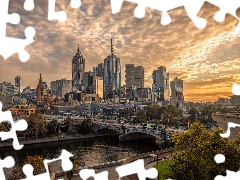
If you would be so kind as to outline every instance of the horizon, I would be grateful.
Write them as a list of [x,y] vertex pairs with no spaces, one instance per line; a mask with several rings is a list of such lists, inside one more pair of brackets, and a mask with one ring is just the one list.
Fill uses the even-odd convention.
[[124,1],[121,11],[113,16],[109,0],[95,1],[95,5],[89,1],[83,2],[79,9],[72,9],[69,2],[58,0],[56,4],[56,11],[63,10],[67,12],[68,18],[66,22],[50,21],[47,20],[47,2],[35,2],[35,9],[29,13],[23,9],[24,0],[12,0],[10,3],[9,13],[18,13],[21,17],[21,22],[17,25],[13,25],[7,24],[7,36],[21,38],[25,38],[24,31],[25,27],[32,26],[36,29],[35,42],[25,48],[31,56],[28,62],[22,63],[16,54],[4,61],[2,56],[0,59],[0,66],[4,67],[0,73],[0,82],[6,81],[13,83],[16,76],[21,76],[21,90],[28,85],[33,88],[37,87],[40,72],[37,69],[41,69],[43,81],[50,85],[50,81],[59,80],[65,78],[71,81],[71,61],[77,50],[77,46],[79,43],[81,53],[86,61],[86,72],[92,71],[92,68],[103,62],[106,57],[110,54],[110,39],[113,38],[113,46],[116,56],[119,57],[121,62],[122,84],[125,84],[125,64],[134,64],[134,66],[143,66],[145,77],[145,87],[152,87],[152,72],[160,66],[165,66],[170,75],[170,82],[176,77],[183,80],[184,96],[185,101],[207,102],[212,101],[216,101],[220,98],[228,98],[233,95],[231,91],[233,85],[238,82],[240,78],[236,71],[239,67],[240,52],[238,51],[240,35],[232,36],[232,33],[238,21],[229,15],[226,16],[226,20],[222,23],[218,23],[214,21],[213,16],[218,10],[218,8],[206,2],[199,14],[199,16],[207,19],[207,27],[202,30],[197,29],[186,14],[184,8],[177,8],[169,12],[173,22],[166,26],[160,24],[161,13],[157,11],[147,8],[145,17],[141,19],[134,17],[135,4]]

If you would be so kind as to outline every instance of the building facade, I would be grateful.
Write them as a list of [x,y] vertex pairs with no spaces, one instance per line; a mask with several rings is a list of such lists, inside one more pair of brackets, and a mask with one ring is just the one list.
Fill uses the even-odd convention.
[[51,93],[52,95],[56,95],[57,91],[58,92],[58,96],[62,98],[64,98],[64,95],[67,93],[72,92],[72,80],[68,80],[64,78],[64,79],[53,81],[51,83]]
[[93,78],[94,80],[93,76],[93,72],[88,71],[90,72],[86,72],[85,71],[83,80],[84,88],[84,92],[87,93],[93,93],[93,80],[94,82]]
[[144,87],[144,70],[142,66],[140,66],[134,67],[134,64],[126,64],[125,67],[125,80],[127,89],[129,89],[130,86],[135,86],[136,88],[140,88]]
[[96,77],[103,77],[104,75],[104,63],[100,63],[99,65],[98,63],[98,66],[93,68],[93,75]]
[[153,76],[153,85],[152,89],[158,94],[158,100],[163,101],[170,101],[170,88],[169,77],[169,73],[167,71],[165,66],[160,66],[158,69],[158,70],[153,71],[152,78]]
[[176,106],[180,108],[181,106],[182,108],[184,100],[183,89],[183,80],[179,79],[177,77],[173,79],[175,80],[170,82],[171,92],[171,100]]
[[94,79],[94,83],[93,87],[95,87],[93,89],[95,94],[96,94],[101,98],[103,98],[103,78],[101,77],[95,77]]
[[[119,58],[113,54],[113,48],[112,48],[111,49],[111,53],[108,57],[104,59],[104,99],[113,99],[117,97],[120,97],[121,93],[121,71],[120,58]],[[112,40],[111,41],[111,47],[112,47]]]
[[4,83],[0,83],[0,90],[2,90],[5,94],[10,96],[19,95],[19,88],[17,87],[14,86],[16,85],[9,83],[11,82],[2,82]]
[[83,87],[83,81],[85,69],[85,59],[83,59],[83,57],[80,51],[79,46],[78,47],[77,52],[75,56],[73,56],[72,63],[72,91],[76,91],[74,90],[80,91],[84,89],[82,89]]
[[18,95],[20,95],[20,83],[21,79],[18,75],[15,79],[15,87],[19,88],[18,89]]

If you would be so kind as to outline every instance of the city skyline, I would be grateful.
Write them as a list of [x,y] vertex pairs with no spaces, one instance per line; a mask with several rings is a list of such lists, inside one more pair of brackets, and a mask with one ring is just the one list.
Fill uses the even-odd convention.
[[23,8],[24,0],[12,0],[10,3],[9,13],[19,13],[21,17],[21,21],[19,25],[7,25],[7,36],[20,38],[24,38],[24,30],[26,26],[32,25],[36,30],[35,43],[25,48],[30,54],[30,60],[25,63],[20,62],[17,53],[5,61],[0,57],[0,66],[3,67],[0,73],[0,82],[6,81],[13,82],[16,76],[21,76],[21,90],[28,85],[35,89],[41,72],[44,81],[50,86],[50,81],[66,78],[71,81],[71,61],[76,52],[78,43],[79,44],[81,52],[86,62],[86,71],[92,71],[92,68],[103,62],[106,57],[110,54],[110,39],[113,38],[114,49],[116,56],[121,58],[122,84],[125,84],[125,64],[133,64],[136,66],[143,66],[145,74],[145,87],[152,87],[152,72],[160,66],[166,66],[170,74],[170,81],[177,77],[184,81],[184,96],[186,101],[214,101],[221,97],[227,97],[232,95],[231,91],[233,84],[239,82],[239,74],[235,73],[239,66],[239,62],[240,52],[237,51],[239,46],[239,39],[240,35],[231,36],[238,21],[229,15],[223,23],[218,23],[214,21],[213,16],[219,9],[207,3],[206,2],[199,15],[200,16],[207,19],[207,26],[203,31],[196,28],[186,14],[184,8],[180,8],[170,11],[172,21],[170,25],[164,26],[160,24],[161,13],[147,8],[146,16],[142,19],[135,18],[133,14],[136,5],[128,2],[124,2],[121,12],[115,15],[111,13],[110,2],[107,0],[88,2],[83,1],[79,10],[71,8],[68,1],[65,2],[58,0],[56,4],[56,11],[63,10],[67,12],[68,16],[68,20],[63,23],[56,21],[51,22],[47,20],[47,2],[35,2],[35,9],[31,12],[26,12]]

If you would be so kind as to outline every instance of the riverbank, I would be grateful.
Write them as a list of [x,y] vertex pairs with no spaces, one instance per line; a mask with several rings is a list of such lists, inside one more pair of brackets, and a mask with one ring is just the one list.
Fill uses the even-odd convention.
[[[100,135],[69,135],[62,137],[51,137],[41,138],[25,140],[21,140],[18,142],[22,145],[27,145],[38,144],[54,142],[59,142],[73,140],[85,139],[98,137],[109,136],[115,136],[120,134],[102,134]],[[12,147],[12,142],[10,141],[3,141],[1,142],[0,143],[0,148],[8,147]]]

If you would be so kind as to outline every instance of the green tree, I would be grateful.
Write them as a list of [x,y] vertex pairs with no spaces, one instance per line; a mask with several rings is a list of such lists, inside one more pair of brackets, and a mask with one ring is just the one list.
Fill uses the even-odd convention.
[[8,122],[4,122],[0,123],[0,131],[5,132],[7,132],[11,130],[11,124]]
[[208,122],[212,122],[212,113],[215,113],[217,111],[215,107],[211,105],[206,105],[206,107],[205,105],[201,111],[201,118],[204,123]]
[[92,131],[92,123],[91,119],[84,119],[81,123],[79,127],[78,132],[81,134],[85,134],[93,132]]
[[28,127],[26,131],[27,131],[27,135],[31,136],[35,136],[35,138],[38,138],[38,136],[42,136],[46,134],[47,132],[47,122],[45,118],[42,114],[38,113],[34,113],[32,114],[28,117],[25,119],[27,119]]
[[[28,156],[25,160],[23,164],[23,165],[28,164],[32,165],[34,170],[33,169],[33,174],[36,175],[41,174],[46,172],[46,169],[45,169],[43,161],[44,161],[43,157],[39,156]],[[7,180],[13,180],[22,179],[26,178],[26,177],[23,172],[20,168],[15,167],[12,172],[11,176],[7,178],[9,179]]]
[[73,171],[74,171],[78,170],[79,166],[79,162],[81,162],[79,160],[74,157],[76,156],[72,156],[71,158],[70,156],[70,160],[73,164],[73,166],[72,170],[66,172],[67,174],[67,178],[68,176],[69,180],[71,180],[71,179],[73,176]]
[[[223,133],[223,129],[213,130],[205,130],[202,125],[198,123],[192,124],[187,132],[175,134],[173,141],[175,150],[171,158],[171,163],[169,164],[170,174],[170,178],[180,180],[187,180],[191,179],[198,180],[203,180],[214,179],[218,175],[225,175],[227,169],[233,171],[238,171],[240,166],[239,158],[240,158],[240,150],[239,146],[240,138],[236,140],[231,140],[226,138],[222,138],[219,133]],[[218,164],[214,161],[215,154],[222,154],[226,157],[226,161],[224,163]]]
[[71,117],[69,115],[64,121],[65,131],[68,131],[72,125],[73,121]]
[[141,123],[146,122],[147,118],[147,116],[143,110],[139,110],[136,115],[136,119],[137,123]]
[[60,124],[57,119],[53,118],[55,119],[52,119],[49,123],[48,121],[47,128],[49,132],[55,132],[53,133],[59,132],[59,129],[61,125]]

